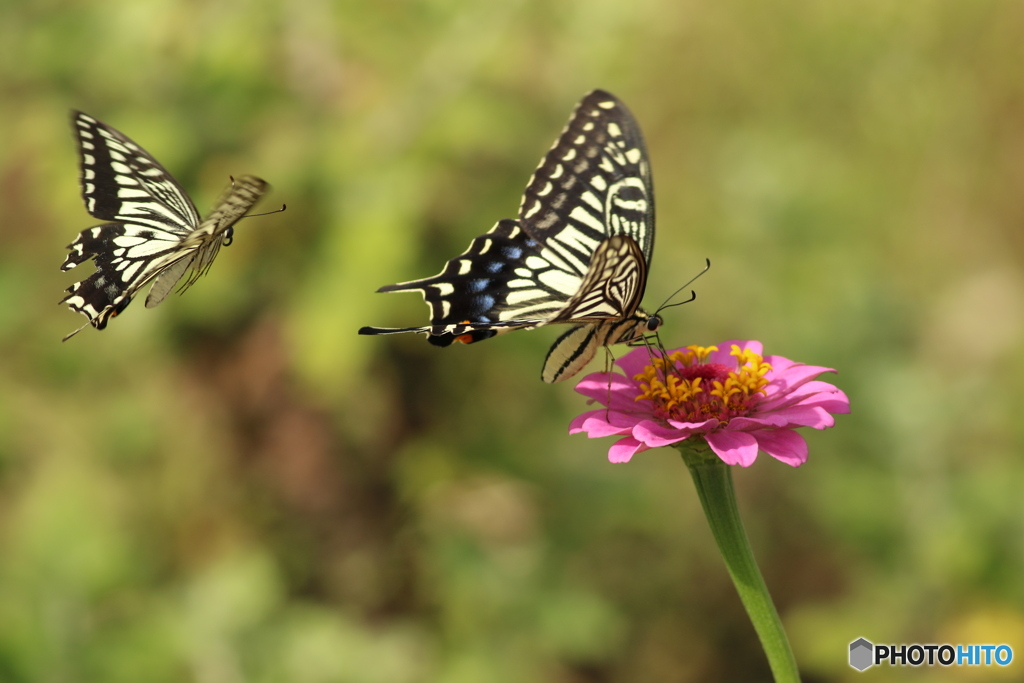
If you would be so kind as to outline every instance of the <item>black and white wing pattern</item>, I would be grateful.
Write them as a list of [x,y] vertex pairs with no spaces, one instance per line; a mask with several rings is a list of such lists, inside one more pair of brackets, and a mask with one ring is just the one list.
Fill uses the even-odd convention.
[[382,287],[379,292],[420,291],[431,310],[431,324],[425,327],[389,328],[363,327],[359,334],[424,332],[432,344],[445,347],[455,341],[470,343],[516,329],[527,329],[555,323],[576,323],[584,334],[563,334],[550,353],[541,378],[550,382],[566,379],[582,369],[600,346],[632,341],[655,329],[660,321],[640,309],[654,242],[654,198],[650,164],[638,124],[623,103],[607,92],[595,90],[582,99],[556,143],[546,155],[527,185],[516,220],[502,219],[489,232],[473,240],[466,252],[448,262],[442,272],[433,277]]
[[173,177],[152,156],[122,133],[84,113],[74,111],[71,118],[79,149],[82,193],[86,208],[93,217],[110,222],[83,231],[71,245],[61,269],[67,271],[92,258],[96,271],[68,288],[62,303],[89,318],[86,324],[66,337],[65,341],[89,324],[103,330],[109,320],[123,311],[142,287],[153,281],[146,307],[158,305],[191,268],[191,272],[181,289],[187,288],[209,268],[221,245],[230,243],[234,224],[251,209],[269,187],[265,181],[249,175],[234,179],[208,217],[203,221],[192,201]]

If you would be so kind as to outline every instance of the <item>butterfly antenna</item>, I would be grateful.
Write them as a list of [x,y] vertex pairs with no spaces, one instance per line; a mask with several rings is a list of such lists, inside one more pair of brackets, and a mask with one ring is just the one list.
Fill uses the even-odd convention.
[[[263,216],[270,215],[276,213],[284,212],[287,209],[286,204],[283,203],[281,209],[266,212],[257,214],[248,214],[241,217],[243,218],[247,218]],[[229,175],[230,183],[232,187],[234,186],[236,181],[234,175]]]
[[241,218],[250,218],[254,217],[265,216],[286,211],[287,207],[286,204],[282,204],[282,207],[279,209],[262,213],[254,214],[247,214]]
[[691,291],[691,297],[686,300],[672,304],[668,303],[676,296],[709,270],[711,266],[710,259],[706,259],[706,266],[697,274],[675,291],[664,301],[662,305],[657,308],[655,315],[663,310],[667,308],[689,303],[696,299],[696,293]]
[[691,290],[691,295],[688,299],[674,303],[661,306],[657,311],[659,314],[664,309],[686,304],[693,302],[697,298],[695,291]]

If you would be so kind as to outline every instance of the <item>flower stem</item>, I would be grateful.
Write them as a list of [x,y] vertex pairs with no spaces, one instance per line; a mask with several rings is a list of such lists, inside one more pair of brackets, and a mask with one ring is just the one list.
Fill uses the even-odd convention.
[[752,549],[741,521],[735,495],[731,468],[710,451],[706,443],[694,444],[683,442],[678,447],[691,474],[707,519],[736,589],[760,640],[776,683],[799,683],[799,672],[779,617],[753,555]]

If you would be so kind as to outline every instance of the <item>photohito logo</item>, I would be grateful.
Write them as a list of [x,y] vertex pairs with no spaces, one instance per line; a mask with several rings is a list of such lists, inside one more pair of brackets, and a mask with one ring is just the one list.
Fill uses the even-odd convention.
[[875,645],[864,638],[859,638],[849,644],[849,665],[859,671],[863,671],[872,666],[887,663],[891,666],[919,666],[923,665],[960,666],[1008,666],[1013,660],[1013,650],[1009,645],[975,644],[968,645],[934,644],[925,644]]

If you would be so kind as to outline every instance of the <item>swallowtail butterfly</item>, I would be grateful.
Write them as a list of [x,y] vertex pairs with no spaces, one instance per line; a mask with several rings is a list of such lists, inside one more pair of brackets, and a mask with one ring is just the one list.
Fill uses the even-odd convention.
[[110,222],[85,230],[67,247],[70,251],[61,267],[65,272],[92,258],[96,268],[93,274],[69,287],[62,302],[87,317],[89,321],[63,339],[68,339],[89,324],[102,330],[110,319],[121,313],[145,284],[153,283],[145,303],[148,308],[158,305],[184,276],[183,292],[208,270],[222,245],[230,245],[234,226],[270,188],[264,180],[248,175],[235,178],[205,220],[177,181],[147,152],[121,132],[81,112],[73,111],[71,116],[80,154],[82,197],[91,216]]
[[407,328],[362,327],[359,334],[426,333],[431,344],[446,347],[455,341],[473,343],[514,329],[529,329],[556,323],[575,324],[550,349],[541,376],[546,383],[566,380],[580,371],[601,346],[638,341],[661,324],[661,319],[640,309],[654,244],[654,198],[650,164],[638,124],[623,103],[607,92],[596,90],[583,97],[558,140],[544,158],[526,187],[517,219],[502,219],[487,233],[473,240],[465,253],[449,261],[441,273],[433,277],[381,287],[378,292],[420,291],[431,310],[431,326]]

